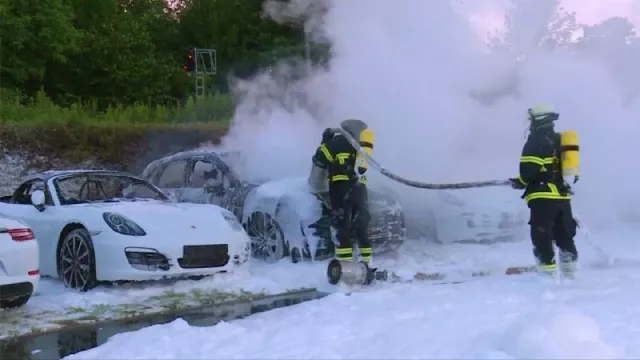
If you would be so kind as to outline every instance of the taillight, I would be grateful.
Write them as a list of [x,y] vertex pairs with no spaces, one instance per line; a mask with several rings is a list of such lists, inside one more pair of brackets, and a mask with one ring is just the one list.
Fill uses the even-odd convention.
[[25,241],[32,240],[35,238],[33,233],[32,230],[27,228],[28,229],[8,229],[7,231],[11,236],[13,241]]

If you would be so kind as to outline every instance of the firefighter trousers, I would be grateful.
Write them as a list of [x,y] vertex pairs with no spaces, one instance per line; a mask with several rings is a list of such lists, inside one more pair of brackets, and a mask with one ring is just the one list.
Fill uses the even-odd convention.
[[573,217],[570,200],[540,199],[536,199],[529,202],[530,214],[530,220],[529,222],[534,255],[539,264],[543,266],[555,266],[556,262],[555,256],[554,243],[560,250],[560,260],[563,262],[572,262],[578,260],[578,254],[574,239],[577,229],[577,223]]
[[357,241],[361,257],[363,261],[369,262],[371,258],[372,250],[368,235],[368,229],[370,218],[368,206],[368,194],[366,186],[362,184],[354,183],[350,181],[338,181],[330,183],[331,217],[331,224],[338,242],[336,249],[336,259],[343,261],[349,261],[353,260],[353,256],[354,234]]

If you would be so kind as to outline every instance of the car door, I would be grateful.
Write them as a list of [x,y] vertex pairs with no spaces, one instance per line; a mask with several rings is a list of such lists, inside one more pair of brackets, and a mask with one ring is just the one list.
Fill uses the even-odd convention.
[[[57,240],[58,233],[54,230],[59,221],[58,217],[56,214],[57,210],[54,206],[50,193],[46,190],[42,180],[34,180],[24,183],[16,192],[18,196],[14,197],[15,203],[6,206],[0,207],[0,213],[5,216],[11,218],[21,221],[28,225],[32,230],[38,241],[41,246],[41,250],[48,248],[50,243]],[[45,210],[41,212],[36,207],[31,204],[31,194],[36,190],[41,190],[45,191]]]
[[184,197],[185,201],[196,203],[210,203],[222,206],[230,188],[229,179],[222,170],[218,168],[214,162],[210,159],[205,157],[193,159],[189,167],[188,175],[187,188],[188,195]]
[[160,188],[178,201],[182,201],[183,195],[186,185],[186,174],[189,161],[185,159],[177,159],[166,164],[158,176],[156,186]]
[[187,184],[181,201],[193,203],[210,203],[219,204],[216,194],[209,191],[215,183],[215,176],[216,170],[213,162],[204,158],[197,157],[192,159],[188,166],[187,173]]

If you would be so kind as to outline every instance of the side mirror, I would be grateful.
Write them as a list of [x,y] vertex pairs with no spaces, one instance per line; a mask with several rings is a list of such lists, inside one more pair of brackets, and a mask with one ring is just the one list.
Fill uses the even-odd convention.
[[31,201],[34,206],[41,212],[45,210],[45,195],[44,191],[40,190],[36,190],[32,192],[31,197]]

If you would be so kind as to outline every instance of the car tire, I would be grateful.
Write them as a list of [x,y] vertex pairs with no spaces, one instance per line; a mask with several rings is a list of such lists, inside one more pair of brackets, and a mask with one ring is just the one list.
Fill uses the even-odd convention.
[[267,213],[259,211],[255,211],[249,216],[246,222],[245,229],[251,240],[251,256],[269,263],[273,263],[278,261],[287,255],[287,248],[284,237],[284,232],[274,217]]
[[57,260],[59,275],[65,286],[83,292],[89,291],[97,286],[95,253],[91,237],[88,231],[84,228],[79,228],[71,231],[63,238],[58,250]]
[[9,300],[0,300],[0,309],[7,309],[18,308],[23,306],[28,302],[31,297],[32,293],[29,293],[29,294],[16,297]]

